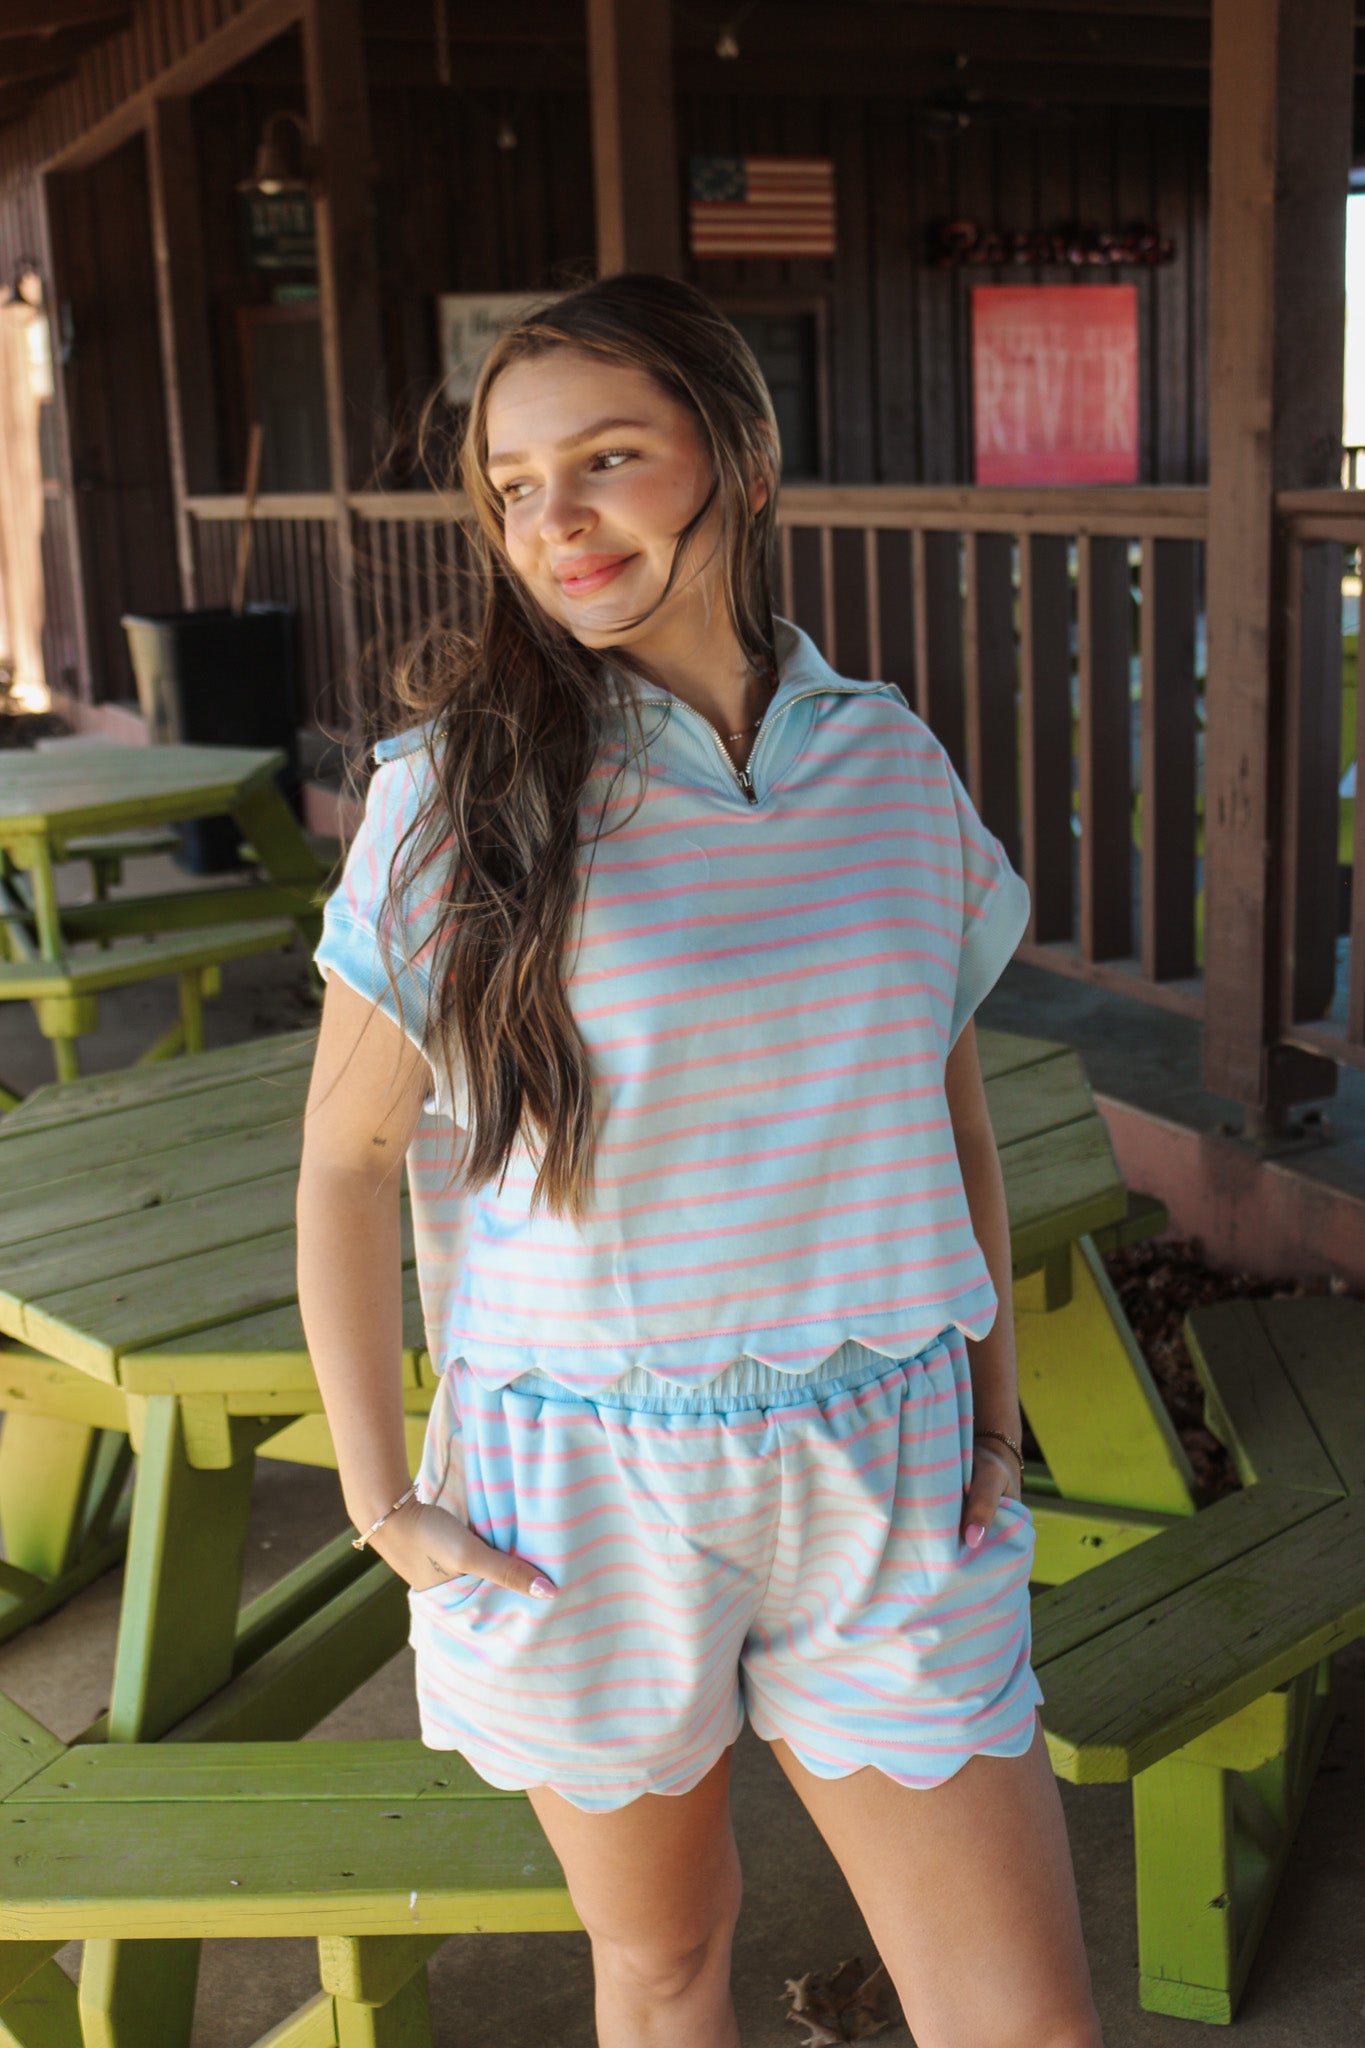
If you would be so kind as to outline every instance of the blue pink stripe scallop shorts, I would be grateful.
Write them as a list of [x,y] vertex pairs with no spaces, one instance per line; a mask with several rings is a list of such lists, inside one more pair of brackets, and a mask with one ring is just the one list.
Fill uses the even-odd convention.
[[585,1397],[536,1372],[490,1391],[455,1363],[437,1387],[418,1482],[419,1497],[443,1504],[489,1543],[539,1564],[560,1590],[544,1602],[467,1573],[409,1595],[422,1739],[430,1748],[458,1750],[487,1782],[505,1789],[547,1784],[583,1811],[612,1811],[644,1793],[681,1794],[698,1783],[749,1721],[763,1740],[783,1739],[811,1773],[833,1779],[870,1765],[910,1788],[932,1788],[976,1753],[1015,1757],[1030,1747],[1042,1693],[1030,1662],[1029,1574],[1036,1538],[1028,1505],[1003,1498],[982,1547],[971,1551],[959,1534],[972,1457],[972,1393],[965,1339],[951,1326],[913,1356],[894,1361],[852,1342],[799,1379],[747,1358],[694,1392],[641,1375]]

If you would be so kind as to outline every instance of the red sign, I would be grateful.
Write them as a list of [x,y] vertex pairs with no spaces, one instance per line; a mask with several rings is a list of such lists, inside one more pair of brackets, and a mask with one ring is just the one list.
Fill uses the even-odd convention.
[[1136,285],[979,286],[972,289],[975,458],[975,481],[984,485],[1111,483],[1138,481],[1138,354]]

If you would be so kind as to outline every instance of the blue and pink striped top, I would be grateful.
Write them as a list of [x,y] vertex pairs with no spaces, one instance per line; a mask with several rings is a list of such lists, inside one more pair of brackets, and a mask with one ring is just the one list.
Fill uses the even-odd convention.
[[[1028,889],[978,815],[941,745],[894,684],[839,677],[800,628],[776,621],[779,681],[742,780],[708,721],[677,698],[628,672],[642,701],[647,750],[609,794],[605,833],[593,854],[596,814],[627,749],[625,731],[608,733],[584,808],[581,934],[566,963],[570,1001],[591,1056],[601,1108],[593,1206],[582,1225],[529,1209],[534,1161],[519,1148],[503,1181],[461,1195],[451,1184],[464,1101],[457,1066],[432,1053],[433,1091],[407,1157],[415,1242],[429,1346],[439,1370],[456,1359],[494,1388],[532,1369],[589,1394],[640,1371],[683,1387],[702,1384],[745,1356],[803,1374],[852,1340],[894,1359],[910,1355],[950,1324],[979,1339],[993,1322],[997,1297],[972,1228],[944,1090],[945,1055],[1019,943],[1028,913]],[[377,1003],[422,1046],[437,887],[414,891],[395,934],[385,908],[393,852],[424,798],[431,771],[423,732],[381,742],[363,821],[327,910],[317,963]]]

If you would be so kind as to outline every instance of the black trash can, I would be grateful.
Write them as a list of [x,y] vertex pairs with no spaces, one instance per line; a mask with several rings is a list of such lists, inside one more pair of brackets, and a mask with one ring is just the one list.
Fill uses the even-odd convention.
[[[287,758],[280,785],[297,814],[300,799],[297,748],[297,613],[292,605],[250,602],[236,615],[226,605],[155,615],[122,615],[141,708],[155,743],[190,743],[279,749]],[[238,867],[240,836],[230,817],[194,820],[181,825],[180,864],[196,874],[221,873]]]

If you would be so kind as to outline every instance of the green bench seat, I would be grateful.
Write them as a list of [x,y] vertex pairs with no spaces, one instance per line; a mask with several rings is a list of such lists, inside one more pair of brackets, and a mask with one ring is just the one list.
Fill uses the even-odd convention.
[[294,927],[284,919],[254,921],[148,939],[137,937],[112,941],[104,948],[85,955],[70,955],[61,963],[34,957],[0,962],[0,998],[40,1002],[55,997],[94,994],[147,979],[215,966],[222,961],[285,948],[293,939]]
[[[433,1754],[414,1741],[287,1742],[90,1745],[67,1749],[11,1705],[0,1719],[0,1768],[7,1781],[0,1816],[0,2022],[23,2047],[24,1989],[39,1992],[46,2030],[32,2047],[60,2038],[51,2028],[76,2012],[76,1990],[51,1959],[65,1941],[117,1937],[184,1941],[209,1936],[315,1937],[319,1942],[320,1995],[267,2036],[271,2048],[420,2048],[431,2041],[425,1963],[450,1934],[582,1929],[557,1862],[524,1794],[490,1788],[457,1754]],[[82,1989],[101,2010],[108,2048],[151,2048],[133,2021],[121,2026],[116,2005],[83,1980]]]
[[121,883],[124,861],[178,852],[182,842],[180,833],[173,827],[155,827],[84,835],[65,841],[65,857],[71,861],[83,861],[89,863],[93,895],[97,901],[105,900],[110,890]]
[[[173,975],[180,985],[179,1021],[142,1056],[144,1060],[162,1058],[178,1050],[199,1051],[204,1047],[203,1000],[219,990],[219,970],[224,962],[284,950],[292,942],[296,926],[286,918],[259,919],[148,938],[132,937],[109,940],[89,952],[68,954],[60,961],[43,960],[25,937],[20,920],[11,914],[6,924],[11,958],[0,960],[0,1000],[31,1001],[42,1034],[55,1042],[61,1081],[76,1078],[75,1042],[78,1036],[98,1028],[98,995],[113,989]],[[11,1096],[0,1107],[15,1105]]]
[[1055,1771],[1076,1783],[1133,1782],[1141,2003],[1150,2010],[1225,2023],[1233,2017],[1334,1713],[1331,1653],[1365,1634],[1365,1305],[1335,1299],[1238,1302],[1196,1312],[1186,1322],[1190,1351],[1205,1388],[1207,1420],[1235,1458],[1245,1489],[1168,1526],[1093,1570],[1034,1597],[1033,1660],[1044,1694],[1043,1718]]

